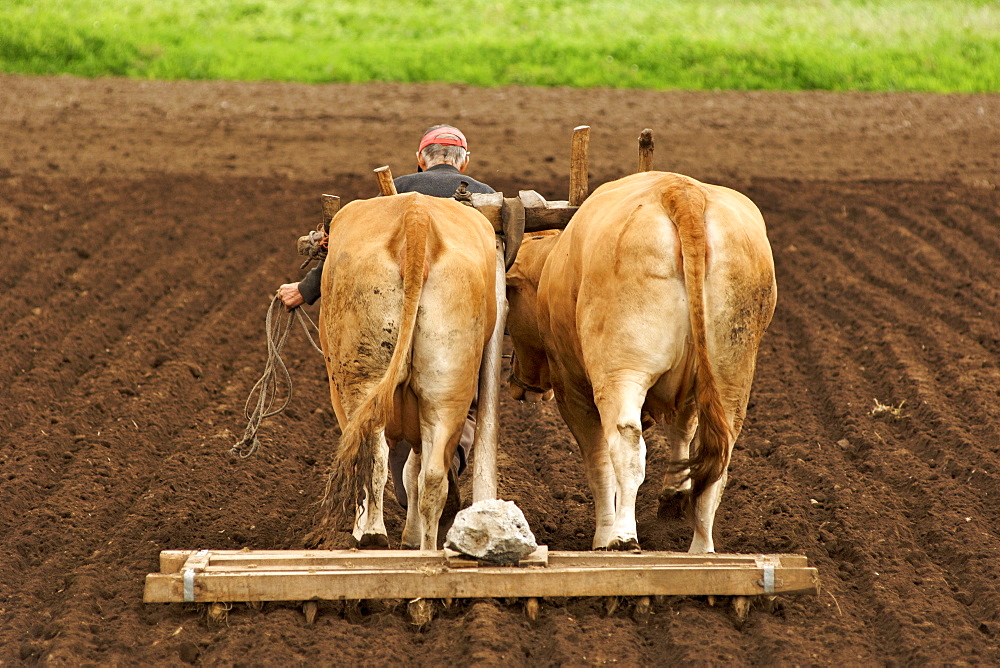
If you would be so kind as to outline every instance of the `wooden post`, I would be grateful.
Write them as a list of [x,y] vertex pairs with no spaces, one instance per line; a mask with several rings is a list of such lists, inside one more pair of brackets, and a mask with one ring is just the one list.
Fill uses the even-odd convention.
[[497,498],[497,463],[500,377],[502,349],[507,309],[505,274],[505,247],[500,238],[496,236],[496,289],[495,296],[497,303],[496,321],[492,335],[484,350],[480,370],[477,416],[473,452],[473,503]]
[[388,166],[382,166],[374,170],[377,178],[381,195],[385,196],[396,195],[397,193],[390,170]]
[[335,195],[324,194],[321,196],[323,213],[323,226],[328,229],[329,224],[341,207],[340,197]]
[[588,175],[588,158],[590,126],[579,126],[574,129],[571,147],[571,161],[569,199],[570,206],[580,206],[589,194]]
[[639,138],[639,149],[638,172],[653,171],[653,154],[654,146],[652,134],[652,130],[648,128],[641,131]]

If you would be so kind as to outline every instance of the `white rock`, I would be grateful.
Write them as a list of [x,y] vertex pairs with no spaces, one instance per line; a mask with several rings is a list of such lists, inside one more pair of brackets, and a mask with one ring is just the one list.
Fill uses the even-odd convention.
[[537,549],[537,543],[522,512],[513,502],[493,499],[478,502],[458,512],[446,536],[445,547],[478,559],[500,564],[515,564]]

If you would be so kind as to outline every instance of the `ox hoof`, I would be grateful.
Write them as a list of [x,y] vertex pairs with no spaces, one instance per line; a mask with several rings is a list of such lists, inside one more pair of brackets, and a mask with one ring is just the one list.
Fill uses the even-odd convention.
[[308,533],[303,541],[304,547],[307,549],[335,549],[334,541],[328,537],[325,531],[319,530]]
[[614,538],[608,545],[606,549],[609,551],[632,552],[641,552],[641,549],[638,540],[634,538],[623,539],[619,538]]
[[359,549],[389,549],[389,544],[387,536],[383,534],[364,534],[357,543]]
[[675,489],[669,488],[661,491],[658,497],[658,509],[657,513],[660,518],[669,519],[674,519],[683,517],[686,500],[687,495],[683,492]]
[[415,544],[404,542],[402,542],[400,546],[400,550],[419,550],[421,549],[419,544]]

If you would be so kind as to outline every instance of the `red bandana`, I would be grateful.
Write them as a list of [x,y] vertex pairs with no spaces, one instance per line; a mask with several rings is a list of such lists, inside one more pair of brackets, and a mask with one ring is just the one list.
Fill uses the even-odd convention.
[[422,151],[427,145],[436,144],[458,146],[468,150],[467,142],[463,133],[456,128],[449,126],[444,126],[434,129],[426,133],[421,140],[418,151]]

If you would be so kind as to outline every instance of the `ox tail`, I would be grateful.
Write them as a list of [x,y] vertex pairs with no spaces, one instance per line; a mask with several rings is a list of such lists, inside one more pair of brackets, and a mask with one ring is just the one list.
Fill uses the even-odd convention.
[[408,371],[407,365],[412,348],[419,303],[425,280],[425,267],[430,221],[429,214],[422,208],[413,208],[404,213],[403,223],[405,244],[401,265],[403,289],[403,301],[397,340],[385,373],[354,413],[343,430],[327,482],[323,504],[333,515],[337,525],[352,518],[372,492],[372,480],[376,448],[382,444],[378,435],[392,416],[394,391],[406,379]]
[[705,216],[706,202],[705,194],[697,184],[679,181],[669,185],[663,196],[663,206],[677,228],[680,240],[683,270],[689,310],[691,331],[696,354],[695,388],[698,411],[698,423],[699,447],[682,466],[689,469],[693,487],[692,499],[697,499],[705,488],[721,478],[728,465],[730,431],[707,348],[706,315],[704,292],[707,261],[707,249]]

